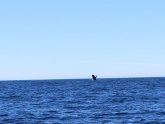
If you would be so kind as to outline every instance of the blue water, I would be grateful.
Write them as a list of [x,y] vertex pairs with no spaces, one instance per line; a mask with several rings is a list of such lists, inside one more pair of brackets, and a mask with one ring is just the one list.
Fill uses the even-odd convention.
[[33,123],[50,124],[92,124],[133,124],[165,124],[165,78],[133,78],[131,79],[98,79],[97,81],[87,80],[53,80],[31,81],[0,81],[0,123],[4,124],[8,123],[29,124]]

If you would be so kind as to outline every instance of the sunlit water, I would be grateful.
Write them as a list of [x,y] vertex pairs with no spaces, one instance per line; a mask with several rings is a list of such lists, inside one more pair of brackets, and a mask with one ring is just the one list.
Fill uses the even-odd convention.
[[28,123],[41,123],[52,124],[50,123],[59,124],[91,124],[89,123],[98,124],[132,124],[130,123],[139,124],[161,124],[165,123],[165,78],[137,78],[132,79],[98,79],[97,81],[87,80],[53,80],[31,81],[0,81],[0,123],[4,124],[9,123],[27,124]]

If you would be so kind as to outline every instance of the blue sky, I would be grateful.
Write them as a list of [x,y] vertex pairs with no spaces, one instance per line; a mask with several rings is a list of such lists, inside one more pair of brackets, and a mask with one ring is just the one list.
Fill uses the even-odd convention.
[[47,79],[70,78],[89,78],[91,74],[97,74],[100,78],[127,77],[148,77],[165,76],[165,18],[165,0],[29,0],[25,1],[21,0],[6,0],[0,2],[0,80],[25,79]]

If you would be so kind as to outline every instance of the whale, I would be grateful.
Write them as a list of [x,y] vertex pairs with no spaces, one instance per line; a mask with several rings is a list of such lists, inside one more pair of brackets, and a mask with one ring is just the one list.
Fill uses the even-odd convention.
[[97,76],[93,75],[92,74],[92,79],[95,80],[96,80]]

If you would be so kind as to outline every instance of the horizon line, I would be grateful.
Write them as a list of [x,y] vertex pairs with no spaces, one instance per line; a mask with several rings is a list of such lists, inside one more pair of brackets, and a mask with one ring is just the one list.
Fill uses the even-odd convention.
[[[47,80],[81,80],[86,79],[84,80],[89,79],[93,79],[91,78],[56,78],[52,79],[54,78],[46,79],[47,78],[43,79],[12,79],[0,80],[1,81],[40,81],[44,80],[42,81]],[[138,77],[106,77],[96,78],[99,79],[129,79],[144,78],[165,78],[165,76],[143,76],[145,77],[141,76],[136,76]]]

